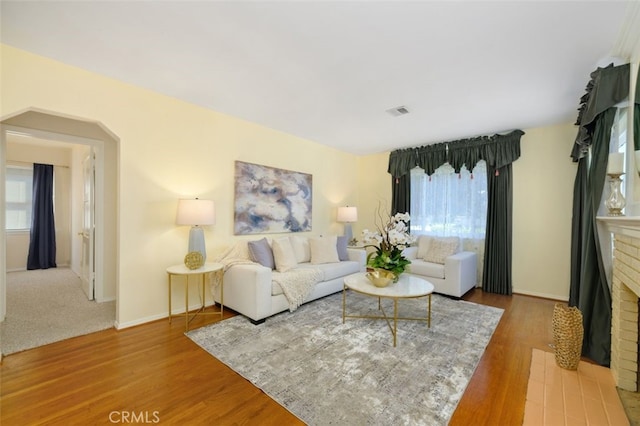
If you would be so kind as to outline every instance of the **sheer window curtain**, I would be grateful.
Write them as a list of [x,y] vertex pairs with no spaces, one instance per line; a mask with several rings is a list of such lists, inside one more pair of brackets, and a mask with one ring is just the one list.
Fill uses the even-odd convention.
[[452,166],[447,163],[438,168],[431,176],[426,175],[422,168],[414,168],[411,172],[411,233],[417,235],[448,236],[456,236],[462,238],[462,250],[476,252],[478,260],[478,283],[482,278],[484,256],[487,202],[487,182],[486,165],[485,161],[479,161],[471,173],[465,166],[461,168],[460,173],[456,173]]

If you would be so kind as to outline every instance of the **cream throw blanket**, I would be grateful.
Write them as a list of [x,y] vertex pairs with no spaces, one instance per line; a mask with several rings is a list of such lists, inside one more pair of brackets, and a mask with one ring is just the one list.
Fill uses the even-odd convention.
[[[323,278],[322,271],[316,268],[303,268],[289,270],[285,272],[272,271],[272,281],[278,283],[282,289],[284,294],[288,301],[290,313],[295,311],[304,301],[311,292],[316,284]],[[224,265],[224,272],[234,265],[251,264],[258,264],[251,260],[246,242],[239,242],[230,248],[214,261]],[[219,278],[211,282],[212,290],[220,284]]]
[[303,268],[299,269],[292,269],[285,272],[272,271],[272,280],[280,285],[289,303],[289,311],[293,312],[303,303],[306,297],[310,294],[314,287],[322,278],[323,274],[319,269],[313,268]]

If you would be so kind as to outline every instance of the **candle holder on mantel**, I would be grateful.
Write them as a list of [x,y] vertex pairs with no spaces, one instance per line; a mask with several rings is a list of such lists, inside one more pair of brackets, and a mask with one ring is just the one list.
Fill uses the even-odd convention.
[[607,207],[609,211],[608,216],[623,216],[622,209],[624,209],[626,202],[624,197],[621,192],[621,176],[625,173],[607,173],[610,178],[610,194],[608,198],[605,202],[605,206]]

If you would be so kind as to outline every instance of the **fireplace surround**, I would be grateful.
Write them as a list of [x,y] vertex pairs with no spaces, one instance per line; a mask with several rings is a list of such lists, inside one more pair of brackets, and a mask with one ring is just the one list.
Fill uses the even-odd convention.
[[608,230],[613,234],[614,242],[612,284],[612,316],[611,345],[611,371],[617,386],[622,389],[634,392],[638,392],[638,336],[640,285],[640,217],[599,217],[598,219],[606,224]]

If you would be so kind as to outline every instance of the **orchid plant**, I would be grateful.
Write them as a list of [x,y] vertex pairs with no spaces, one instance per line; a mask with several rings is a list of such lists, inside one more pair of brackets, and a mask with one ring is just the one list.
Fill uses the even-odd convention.
[[371,252],[367,257],[367,266],[387,270],[392,272],[398,277],[406,268],[411,263],[410,260],[403,256],[403,250],[416,240],[409,232],[408,223],[411,216],[407,213],[397,213],[384,219],[378,211],[377,231],[370,231],[366,228],[363,232],[363,241],[366,247],[374,247],[375,251]]

